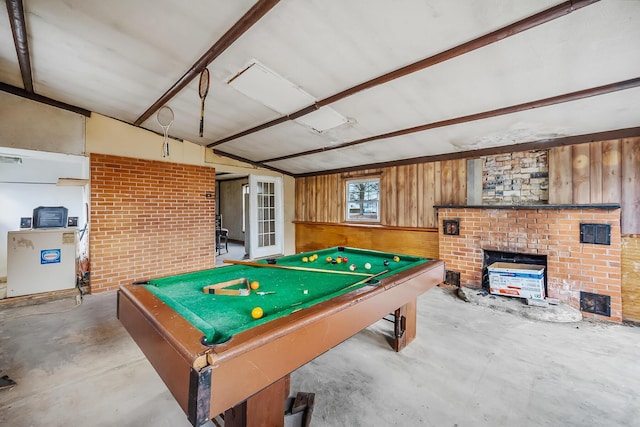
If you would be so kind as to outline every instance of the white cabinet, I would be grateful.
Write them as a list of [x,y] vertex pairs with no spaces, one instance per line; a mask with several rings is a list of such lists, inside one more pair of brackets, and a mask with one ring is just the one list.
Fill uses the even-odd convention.
[[7,297],[11,297],[74,288],[76,284],[76,263],[77,229],[73,228],[56,228],[54,229],[33,229],[8,232],[7,269]]

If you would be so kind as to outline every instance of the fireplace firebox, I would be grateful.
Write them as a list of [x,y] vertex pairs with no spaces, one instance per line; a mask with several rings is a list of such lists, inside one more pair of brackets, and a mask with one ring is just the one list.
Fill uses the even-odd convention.
[[547,255],[539,255],[487,250],[483,250],[482,278],[482,288],[489,292],[490,287],[489,280],[488,267],[497,262],[501,262],[518,264],[541,265],[545,267],[544,282],[545,294],[547,294],[547,276],[546,272],[547,268]]

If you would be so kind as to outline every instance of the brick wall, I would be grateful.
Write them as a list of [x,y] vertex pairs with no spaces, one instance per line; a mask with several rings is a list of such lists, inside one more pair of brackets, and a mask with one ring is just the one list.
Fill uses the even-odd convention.
[[[91,292],[99,292],[116,289],[121,285],[144,279],[214,267],[215,263],[214,255],[215,249],[214,212],[215,170],[212,168],[97,154],[91,154],[91,199],[89,240],[91,269]],[[210,193],[212,197],[206,198],[205,193]]]
[[500,205],[522,205],[547,203],[549,198],[548,189],[549,185],[548,170],[548,155],[547,150],[536,150],[532,151],[517,152],[483,157],[483,187],[482,194],[483,204]]
[[[611,316],[601,318],[618,322],[622,321],[620,209],[500,209],[468,208],[442,208],[438,209],[439,229],[439,257],[446,262],[447,270],[460,272],[461,285],[474,288],[481,288],[483,250],[488,250],[530,254],[547,256],[547,286],[548,296],[579,309],[580,290],[611,296]],[[611,245],[580,244],[580,223],[611,224]],[[448,219],[460,219],[460,236],[443,235],[442,221]],[[585,316],[601,317],[583,312]]]

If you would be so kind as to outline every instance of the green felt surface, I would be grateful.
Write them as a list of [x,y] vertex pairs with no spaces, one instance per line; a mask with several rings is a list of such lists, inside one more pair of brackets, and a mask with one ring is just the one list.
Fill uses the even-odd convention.
[[[367,278],[361,276],[266,268],[240,265],[233,265],[179,275],[154,279],[145,287],[201,331],[208,342],[213,344],[225,342],[235,334],[250,328],[359,288],[368,284],[352,285]],[[388,270],[381,278],[428,261],[428,259],[401,255],[398,262],[393,261],[394,254],[348,248],[340,252],[337,247],[319,251],[277,258],[278,265],[348,272],[351,264],[356,264],[356,272],[375,274]],[[246,296],[237,296],[204,294],[203,287],[240,278],[260,282],[260,288]],[[333,264],[325,262],[328,256],[333,258],[347,256],[347,264]],[[261,307],[265,315],[259,319],[252,319],[251,312],[254,307]],[[314,262],[302,262],[302,258],[316,253],[319,258]],[[258,295],[257,292],[276,292],[268,295]],[[366,262],[372,264],[369,271],[364,268]],[[384,260],[390,261],[388,266],[383,265]],[[243,287],[239,285],[228,289]],[[259,262],[266,265],[264,260]]]

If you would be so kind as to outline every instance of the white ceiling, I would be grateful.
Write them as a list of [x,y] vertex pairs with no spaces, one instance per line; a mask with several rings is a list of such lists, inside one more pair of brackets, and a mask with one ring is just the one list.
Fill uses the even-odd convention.
[[[166,103],[176,112],[169,134],[204,146],[282,116],[226,84],[255,59],[319,101],[399,68],[447,50],[565,2],[545,0],[349,0],[282,0],[209,64],[211,87],[206,101],[204,137],[199,138],[200,103],[197,77]],[[334,102],[330,107],[349,120],[344,125],[319,133],[293,120],[214,146],[216,150],[255,162],[333,146],[405,129],[590,89],[640,77],[640,0],[602,0],[523,32]],[[248,0],[135,0],[23,0],[34,87],[34,93],[127,122],[133,123],[176,82],[256,3]],[[543,107],[444,126],[390,138],[381,138],[344,148],[269,162],[265,165],[293,174],[300,174],[517,144],[640,126],[640,84],[627,89]],[[19,88],[24,88],[6,6],[0,12],[0,82]],[[140,126],[162,133],[154,114]]]

